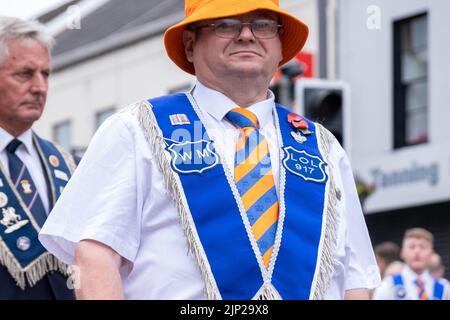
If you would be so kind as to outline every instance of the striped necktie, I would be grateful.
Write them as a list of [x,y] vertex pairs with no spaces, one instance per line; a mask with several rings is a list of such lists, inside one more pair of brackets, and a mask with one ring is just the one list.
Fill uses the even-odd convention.
[[418,299],[421,300],[427,300],[428,298],[428,294],[426,290],[425,289],[425,284],[423,280],[419,277],[418,277],[415,282],[418,288]]
[[242,108],[235,108],[228,113],[226,117],[234,126],[240,130],[240,135],[236,145],[235,154],[235,162],[234,179],[248,217],[254,237],[260,250],[266,268],[268,268],[275,240],[278,218],[279,206],[271,166],[269,150],[267,141],[263,135],[259,132],[259,125],[256,116],[249,110]]
[[47,217],[46,211],[38,192],[29,172],[25,165],[15,153],[17,149],[22,143],[19,139],[13,139],[6,147],[10,177],[15,187],[23,201],[30,211],[31,211],[39,226],[43,225]]

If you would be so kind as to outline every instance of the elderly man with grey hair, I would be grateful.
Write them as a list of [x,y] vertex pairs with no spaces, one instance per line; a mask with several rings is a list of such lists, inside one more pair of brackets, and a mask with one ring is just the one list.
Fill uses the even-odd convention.
[[69,155],[57,146],[39,137],[32,129],[33,123],[41,117],[46,101],[50,71],[50,53],[54,40],[39,23],[25,21],[17,18],[0,16],[0,284],[0,299],[74,299],[73,291],[69,288],[67,279],[68,268],[39,243],[38,234],[48,215],[69,179],[74,168],[73,161]]

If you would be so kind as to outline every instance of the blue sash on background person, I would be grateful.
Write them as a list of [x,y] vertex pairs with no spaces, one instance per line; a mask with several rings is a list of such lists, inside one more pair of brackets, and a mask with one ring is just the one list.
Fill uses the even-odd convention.
[[[394,285],[397,300],[403,300],[408,299],[406,290],[404,286],[404,283],[403,278],[401,274],[396,274],[392,276],[392,280]],[[444,287],[442,283],[437,279],[434,279],[434,286],[433,295],[430,300],[442,300],[444,295]]]
[[[63,275],[67,276],[67,266],[45,250],[38,240],[38,234],[42,225],[30,211],[2,165],[0,165],[0,264],[7,269],[2,268],[0,275],[2,286],[0,298],[26,297],[19,291],[30,290],[36,286],[46,286],[50,289],[54,287],[65,287],[64,290],[68,290],[65,283],[65,278],[60,276],[54,276],[60,282],[64,280],[64,286],[54,281],[46,284],[39,284],[40,280],[48,274],[57,271]],[[39,155],[47,183],[47,193],[39,197],[49,197],[49,210],[51,210],[71,176],[71,168],[63,154],[51,143],[33,134],[33,141]],[[15,283],[13,288],[11,279],[3,279],[12,277]],[[40,298],[39,294],[30,296],[32,298]],[[57,292],[53,298],[57,298]],[[17,291],[17,295],[12,291]]]
[[[319,277],[319,266],[330,262],[329,257],[323,257],[324,225],[324,215],[326,211],[326,196],[329,185],[329,170],[319,147],[317,129],[314,123],[306,120],[312,134],[302,140],[293,138],[298,133],[288,121],[291,112],[279,105],[275,106],[279,125],[279,135],[282,141],[280,148],[280,215],[273,254],[268,271],[264,267],[261,257],[255,252],[255,243],[238,193],[228,167],[224,165],[219,153],[199,117],[199,111],[191,95],[176,94],[149,100],[151,112],[157,123],[157,128],[152,134],[159,130],[166,144],[165,156],[170,162],[170,168],[175,176],[180,194],[180,199],[175,199],[177,205],[190,214],[182,221],[192,244],[199,247],[197,259],[203,274],[211,272],[213,280],[209,287],[216,286],[219,293],[218,297],[225,299],[245,299],[260,298],[265,296],[263,288],[271,290],[271,298],[276,297],[284,299],[312,299]],[[144,130],[151,126],[148,119],[142,125]],[[155,137],[151,136],[148,140],[151,145],[155,145]],[[202,260],[203,254],[207,259]]]

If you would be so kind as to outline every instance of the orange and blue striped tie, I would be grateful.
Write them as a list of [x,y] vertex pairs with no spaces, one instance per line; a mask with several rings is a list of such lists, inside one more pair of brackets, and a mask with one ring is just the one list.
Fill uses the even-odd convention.
[[417,278],[417,279],[415,282],[418,288],[418,299],[421,300],[427,300],[428,298],[428,294],[426,290],[425,289],[425,285],[424,281],[420,278]]
[[267,141],[263,135],[259,132],[259,126],[257,118],[251,111],[243,108],[234,108],[225,116],[232,124],[240,130],[240,135],[236,145],[234,179],[248,217],[254,237],[260,250],[266,268],[268,268],[275,240],[279,210],[279,206],[271,166],[269,150]]

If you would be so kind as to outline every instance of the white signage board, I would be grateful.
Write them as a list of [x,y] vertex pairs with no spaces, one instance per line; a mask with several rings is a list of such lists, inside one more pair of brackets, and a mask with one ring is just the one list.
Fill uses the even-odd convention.
[[372,213],[405,208],[441,202],[450,201],[450,142],[436,144],[417,146],[403,149],[379,156],[361,157],[355,157],[353,164],[354,174],[367,185],[373,187],[374,191],[364,202],[365,213]]

